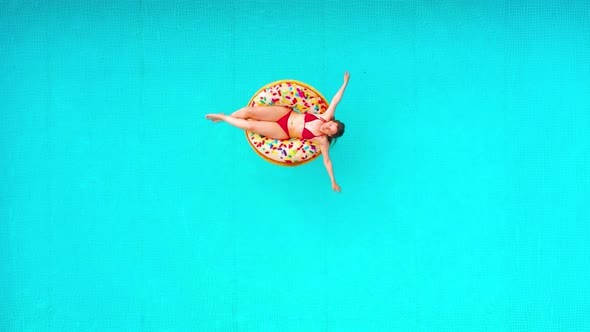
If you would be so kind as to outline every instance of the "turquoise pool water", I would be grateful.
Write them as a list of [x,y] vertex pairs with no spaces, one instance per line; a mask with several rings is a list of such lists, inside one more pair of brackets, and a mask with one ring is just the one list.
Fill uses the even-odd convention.
[[[0,1],[0,331],[589,331],[590,324],[590,4],[585,1],[544,1],[528,4],[510,1],[304,1],[285,3],[278,1]],[[296,79],[312,85],[329,99],[338,90],[345,70],[351,72],[351,81],[336,115],[347,124],[347,132],[331,151],[336,177],[344,192],[333,193],[321,160],[293,169],[268,164],[253,152],[241,131],[224,124],[212,124],[203,118],[207,112],[230,112],[245,105],[259,87],[279,79]]]

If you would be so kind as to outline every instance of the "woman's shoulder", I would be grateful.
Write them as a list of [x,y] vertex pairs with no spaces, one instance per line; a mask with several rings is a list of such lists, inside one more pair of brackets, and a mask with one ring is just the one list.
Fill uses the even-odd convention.
[[321,135],[316,137],[315,137],[312,139],[311,140],[316,143],[320,145],[321,146],[329,146],[330,144],[329,140],[327,135]]

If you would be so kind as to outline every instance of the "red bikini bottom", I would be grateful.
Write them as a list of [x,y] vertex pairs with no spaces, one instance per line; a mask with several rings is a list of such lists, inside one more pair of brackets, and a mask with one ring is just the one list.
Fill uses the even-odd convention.
[[290,137],[288,127],[288,120],[292,112],[289,112],[286,114],[277,121],[276,122],[284,131],[287,135],[288,136]]

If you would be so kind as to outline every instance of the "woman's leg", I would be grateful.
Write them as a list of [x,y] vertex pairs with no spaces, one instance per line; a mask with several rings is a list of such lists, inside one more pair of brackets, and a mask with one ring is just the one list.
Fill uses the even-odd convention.
[[220,121],[224,121],[229,124],[244,130],[253,132],[263,136],[275,139],[288,139],[289,137],[281,127],[275,122],[268,121],[248,120],[225,115],[221,114],[207,114],[206,118],[211,120],[215,122]]
[[250,119],[264,121],[275,121],[275,122],[281,118],[286,114],[292,111],[292,109],[288,107],[282,106],[255,106],[253,107],[245,107],[231,114],[232,117],[244,119]]

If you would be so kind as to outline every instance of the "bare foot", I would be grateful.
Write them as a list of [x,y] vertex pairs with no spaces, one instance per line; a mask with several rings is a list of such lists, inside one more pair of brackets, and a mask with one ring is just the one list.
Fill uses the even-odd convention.
[[218,122],[223,121],[223,118],[226,116],[222,113],[218,113],[220,114],[208,114],[206,115],[206,119],[208,119],[215,123]]

